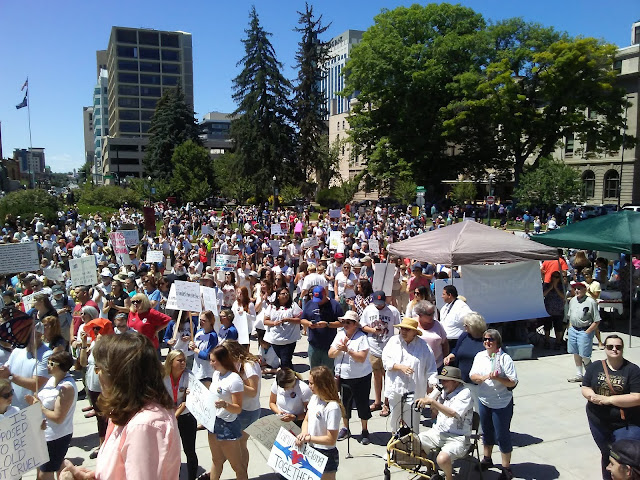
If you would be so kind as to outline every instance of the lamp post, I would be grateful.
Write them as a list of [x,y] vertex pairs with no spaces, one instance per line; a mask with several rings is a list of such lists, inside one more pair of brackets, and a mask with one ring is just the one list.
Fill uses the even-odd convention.
[[625,144],[627,124],[627,119],[629,96],[625,97],[626,102],[625,107],[625,113],[623,129],[622,137],[621,154],[620,176],[619,180],[618,189],[618,194],[617,209],[620,210],[621,204],[621,194],[622,176],[624,160]]
[[[495,178],[495,174],[491,173],[490,175],[489,173],[489,191],[488,195],[491,196],[494,194],[492,192],[493,188],[493,181]],[[488,211],[487,216],[488,214],[488,225],[491,226],[490,219],[491,221],[491,209],[492,205],[487,203],[487,207]]]
[[275,175],[272,177],[273,183],[273,207],[274,213],[277,209],[277,194],[276,181],[277,179]]
[[152,180],[151,176],[148,176],[147,181],[148,179],[149,195],[149,206],[151,206],[152,205],[151,200],[151,180]]

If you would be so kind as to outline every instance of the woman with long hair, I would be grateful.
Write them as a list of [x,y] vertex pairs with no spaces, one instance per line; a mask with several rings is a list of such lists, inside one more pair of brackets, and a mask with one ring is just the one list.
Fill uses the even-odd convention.
[[194,338],[189,344],[189,349],[194,352],[193,374],[199,380],[208,388],[210,386],[213,373],[213,369],[209,361],[210,352],[218,345],[218,336],[214,329],[215,317],[212,311],[205,311],[200,314],[200,329],[195,333]]
[[231,308],[233,304],[236,299],[236,279],[235,272],[231,271],[229,272],[225,272],[225,279],[222,287],[223,301],[222,308]]
[[371,302],[373,298],[373,291],[371,283],[367,278],[359,278],[356,288],[356,295],[354,299],[349,301],[348,302],[352,308],[355,309],[356,313],[360,316],[365,308]]
[[[250,334],[253,329],[253,325],[256,317],[256,311],[254,303],[251,301],[248,288],[245,286],[236,288],[236,299],[230,309],[234,312],[235,318],[242,314],[246,314],[246,326],[244,327]],[[244,346],[248,349],[249,347],[248,341]],[[236,327],[237,329],[237,322]]]
[[340,423],[344,410],[340,401],[333,372],[325,366],[319,366],[311,369],[309,379],[309,387],[313,394],[309,400],[307,412],[301,428],[301,432],[296,439],[297,446],[308,443],[328,458],[321,480],[335,480],[339,462],[339,455],[336,445]]
[[213,432],[209,432],[208,438],[212,457],[212,469],[210,475],[210,480],[220,480],[224,464],[228,460],[235,473],[238,480],[248,480],[247,470],[244,465],[240,442],[243,435],[241,424],[238,417],[243,407],[243,394],[245,385],[237,370],[234,360],[226,346],[219,345],[212,350],[210,355],[211,363],[214,370],[210,391],[213,395],[216,409],[216,415]]
[[421,285],[422,286],[415,287],[413,292],[414,296],[407,306],[405,313],[405,317],[416,318],[417,314],[415,313],[414,309],[418,302],[428,300],[430,296],[430,291],[428,287]]
[[50,315],[45,317],[42,321],[44,329],[43,339],[45,344],[55,353],[67,350],[68,342],[63,338],[59,318],[56,316]]
[[188,388],[189,382],[189,370],[185,367],[187,366],[186,357],[183,351],[179,350],[173,350],[168,353],[163,366],[164,379],[163,379],[167,392],[172,396],[178,428],[181,439],[184,452],[187,459],[187,471],[189,480],[195,480],[198,468],[198,460],[195,448],[197,427],[197,422],[195,418],[186,407],[186,398],[189,392]]
[[270,409],[284,422],[289,422],[293,421],[296,425],[301,426],[306,414],[307,406],[312,394],[311,390],[296,372],[289,368],[283,368],[278,370],[275,381],[272,385],[269,404]]
[[267,330],[264,336],[264,340],[272,345],[276,354],[280,359],[281,367],[293,368],[292,358],[295,350],[296,342],[301,338],[300,329],[300,325],[302,310],[292,299],[288,288],[281,288],[276,291],[276,298],[272,304],[268,307],[264,314],[264,318],[263,322]]

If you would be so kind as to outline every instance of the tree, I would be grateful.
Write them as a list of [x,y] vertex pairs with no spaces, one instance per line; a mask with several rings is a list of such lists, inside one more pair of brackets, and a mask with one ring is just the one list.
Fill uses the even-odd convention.
[[245,30],[247,37],[242,40],[245,48],[245,55],[237,64],[243,66],[242,72],[233,80],[233,98],[238,107],[234,113],[237,117],[232,121],[231,134],[237,146],[235,156],[237,163],[235,167],[242,176],[251,182],[255,196],[261,201],[270,195],[273,175],[279,178],[300,178],[294,156],[292,114],[289,99],[291,84],[281,73],[282,64],[278,61],[273,47],[269,39],[271,34],[265,31],[260,24],[256,10],[253,6],[250,15],[249,28]]
[[203,201],[211,195],[215,182],[215,176],[213,164],[209,157],[207,149],[197,144],[192,140],[188,140],[175,148],[171,159],[173,166],[172,188],[175,193],[182,201],[189,202],[199,202]]
[[456,204],[461,205],[465,204],[467,202],[472,202],[476,199],[477,191],[475,184],[470,182],[457,182],[453,187],[451,191],[451,195],[452,199]]
[[549,206],[571,202],[575,202],[580,199],[582,184],[579,172],[575,169],[557,160],[547,157],[539,159],[538,166],[527,166],[520,180],[519,184],[514,191],[514,196],[520,204],[526,207]]
[[290,184],[286,184],[281,188],[279,196],[281,197],[283,205],[293,205],[297,199],[299,199],[303,196],[300,187]]
[[326,98],[321,87],[321,82],[326,76],[323,67],[328,57],[328,44],[319,38],[331,25],[322,26],[322,17],[314,18],[313,7],[305,2],[305,12],[298,12],[300,17],[298,23],[302,26],[294,30],[303,34],[295,57],[297,62],[298,74],[297,83],[294,89],[293,105],[295,122],[298,128],[297,141],[297,155],[300,171],[303,180],[308,179],[311,172],[316,172],[316,177],[325,173],[326,156],[323,147],[327,140],[328,128],[325,119],[327,114],[326,105]]
[[231,198],[242,204],[249,198],[254,191],[254,186],[250,179],[241,172],[238,168],[239,159],[236,153],[226,153],[214,159],[214,172],[222,193],[223,197]]
[[174,89],[167,90],[158,102],[149,129],[149,142],[143,162],[145,169],[145,175],[149,175],[156,179],[169,182],[173,172],[172,156],[175,148],[189,140],[202,147],[202,141],[199,136],[201,130],[194,115],[193,106],[186,104],[181,87],[179,85]]
[[49,222],[53,222],[57,221],[57,212],[60,207],[60,203],[58,198],[41,189],[29,189],[12,192],[0,199],[0,216],[5,219],[7,215],[11,215],[15,218],[20,215],[25,222],[30,222],[36,213],[44,216]]
[[410,204],[414,202],[416,198],[417,186],[415,182],[409,179],[400,179],[394,182],[392,191],[394,196],[401,200],[404,204]]

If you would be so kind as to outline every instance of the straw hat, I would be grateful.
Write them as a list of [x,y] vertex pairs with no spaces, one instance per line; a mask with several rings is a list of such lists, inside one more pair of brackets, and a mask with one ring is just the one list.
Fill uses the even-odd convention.
[[394,326],[397,328],[405,328],[409,329],[414,330],[416,331],[418,335],[422,336],[422,332],[418,327],[418,320],[413,318],[405,317],[404,316],[401,323]]

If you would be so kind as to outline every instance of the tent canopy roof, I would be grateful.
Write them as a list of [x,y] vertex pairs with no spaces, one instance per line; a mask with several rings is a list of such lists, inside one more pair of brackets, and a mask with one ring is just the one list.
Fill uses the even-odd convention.
[[427,232],[407,240],[391,244],[388,251],[392,254],[425,262],[449,265],[462,265],[481,264],[499,262],[516,262],[534,260],[543,260],[558,259],[557,249],[538,244],[524,238],[472,221],[464,221],[453,225]]

